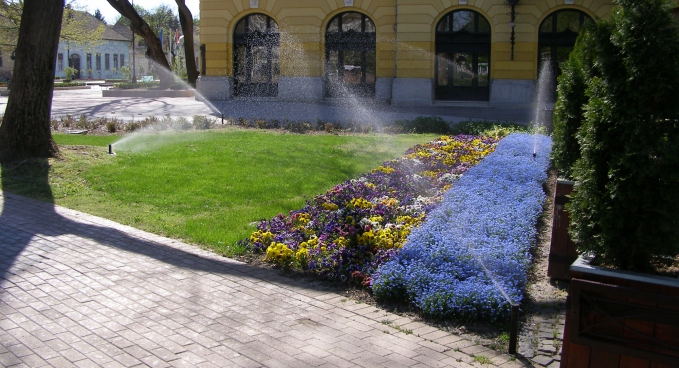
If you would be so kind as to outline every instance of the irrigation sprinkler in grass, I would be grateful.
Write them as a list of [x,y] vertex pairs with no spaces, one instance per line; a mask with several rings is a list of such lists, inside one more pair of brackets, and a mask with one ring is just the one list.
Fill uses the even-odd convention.
[[108,147],[108,154],[113,155],[115,155],[115,152],[113,150],[113,144],[109,144]]

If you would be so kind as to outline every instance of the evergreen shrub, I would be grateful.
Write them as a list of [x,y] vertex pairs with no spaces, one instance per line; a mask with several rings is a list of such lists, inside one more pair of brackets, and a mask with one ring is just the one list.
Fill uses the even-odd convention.
[[576,183],[576,192],[567,208],[571,215],[571,235],[579,244],[579,252],[590,253],[602,264],[629,270],[650,271],[652,256],[676,256],[679,252],[679,114],[679,36],[676,23],[669,11],[672,4],[663,0],[618,0],[619,5],[609,20],[601,21],[597,26],[593,57],[589,66],[596,69],[587,82],[587,102],[582,126],[576,134],[580,147],[580,156],[572,170]]
[[590,66],[597,29],[593,24],[588,22],[581,31],[573,51],[567,61],[560,66],[562,74],[558,77],[557,98],[554,108],[553,127],[553,148],[551,156],[553,165],[559,172],[560,176],[568,179],[572,179],[572,167],[580,156],[580,147],[576,137],[577,132],[580,128],[584,119],[584,108],[588,101],[586,93],[588,79],[592,77],[593,70]]

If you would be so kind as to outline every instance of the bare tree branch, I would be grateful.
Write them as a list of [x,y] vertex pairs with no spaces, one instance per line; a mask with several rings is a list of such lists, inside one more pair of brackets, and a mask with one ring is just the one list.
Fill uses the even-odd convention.
[[193,17],[189,9],[186,5],[184,0],[176,0],[179,9],[178,13],[180,22],[184,36],[184,46],[185,52],[188,83],[195,86],[197,78],[197,68],[194,55],[194,50],[193,31],[194,33]]
[[161,82],[161,87],[167,88],[174,82],[174,78],[158,37],[154,32],[149,25],[138,13],[128,0],[106,0],[117,12],[130,21],[132,31],[142,37],[146,42],[147,46],[147,50],[146,54],[149,59],[155,63]]

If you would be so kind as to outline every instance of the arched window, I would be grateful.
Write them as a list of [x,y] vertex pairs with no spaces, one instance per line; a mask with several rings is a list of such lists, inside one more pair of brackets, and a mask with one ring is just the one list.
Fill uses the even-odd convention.
[[376,76],[376,29],[372,20],[365,15],[357,12],[347,12],[338,15],[332,19],[326,30],[326,40],[325,97],[346,97],[350,96],[369,97],[374,97]]
[[278,82],[280,74],[279,53],[279,29],[277,24],[272,18],[262,14],[253,14],[244,18],[237,23],[234,34],[234,95],[239,96],[250,96],[275,97],[278,93]]
[[436,32],[435,87],[435,96],[437,100],[464,100],[489,101],[491,37],[491,30],[490,23],[479,13],[469,10],[458,10],[447,14],[438,23]]
[[582,11],[571,9],[555,11],[544,19],[539,28],[538,51],[538,65],[540,70],[543,62],[548,59],[552,61],[552,77],[554,81],[554,94],[551,99],[553,102],[556,98],[556,79],[560,73],[559,63],[567,61],[583,24],[587,21],[591,21],[590,17]]
[[69,56],[69,66],[70,68],[74,68],[76,70],[74,75],[73,77],[77,79],[81,77],[80,73],[81,67],[81,59],[79,54],[75,53],[74,53]]

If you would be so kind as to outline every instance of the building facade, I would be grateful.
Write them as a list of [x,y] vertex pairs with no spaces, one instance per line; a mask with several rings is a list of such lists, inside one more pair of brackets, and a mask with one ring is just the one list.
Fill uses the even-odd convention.
[[[615,5],[611,0],[272,0],[201,0],[201,42],[205,56],[198,88],[207,99],[222,100],[237,98],[264,97],[287,101],[301,100],[314,101],[352,96],[399,105],[430,105],[434,103],[465,101],[483,104],[530,104],[539,68],[545,59],[563,61],[567,56],[584,21],[607,18]],[[513,16],[511,3],[515,3]]]
[[93,46],[88,47],[67,41],[61,41],[58,47],[55,73],[56,77],[65,78],[64,68],[70,67],[76,70],[75,78],[92,79],[118,79],[122,77],[121,68],[131,64],[131,59],[132,40],[131,33],[128,28],[128,34],[106,24],[89,14],[82,12],[77,12],[87,20],[84,24],[87,31],[94,32],[100,25],[105,27],[101,37],[101,42]]

